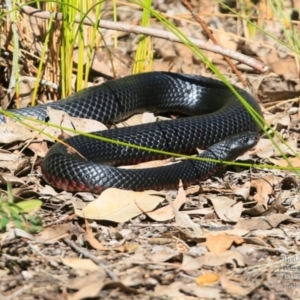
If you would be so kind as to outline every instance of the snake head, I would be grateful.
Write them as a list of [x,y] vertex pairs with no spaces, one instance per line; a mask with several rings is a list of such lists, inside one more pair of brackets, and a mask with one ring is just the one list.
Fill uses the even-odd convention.
[[252,148],[256,145],[260,137],[259,133],[255,132],[243,132],[233,135],[232,135],[221,141],[213,145],[201,154],[200,156],[210,158],[217,159],[223,161],[228,161],[235,160],[236,158]]
[[227,148],[227,155],[226,159],[229,160],[233,160],[237,158],[239,156],[243,154],[252,148],[256,145],[260,137],[259,133],[255,132],[245,132],[230,136],[223,141]]

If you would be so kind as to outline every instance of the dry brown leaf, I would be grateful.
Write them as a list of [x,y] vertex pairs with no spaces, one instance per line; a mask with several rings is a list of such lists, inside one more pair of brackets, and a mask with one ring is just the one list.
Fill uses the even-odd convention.
[[273,214],[265,217],[246,219],[241,219],[235,226],[236,229],[258,230],[263,230],[275,228],[281,223],[288,220],[292,220],[292,218],[286,215],[280,214]]
[[[295,78],[298,78],[298,72],[295,61],[295,58],[291,58],[279,59],[279,58],[273,63],[269,63],[267,62],[268,67],[270,67],[270,71],[271,70],[278,75],[280,75],[284,76],[285,80],[295,80]],[[287,69],[288,71],[288,72],[286,71]]]
[[85,259],[74,257],[65,257],[61,259],[61,260],[63,264],[70,267],[74,269],[81,270],[93,271],[102,270],[102,268],[94,263],[93,261],[89,259]]
[[213,204],[215,211],[219,218],[227,222],[237,222],[239,219],[243,210],[243,204],[242,202],[238,202],[229,198],[224,196],[208,195],[207,198],[211,200]]
[[219,289],[210,287],[200,286],[196,284],[187,284],[181,281],[177,281],[167,285],[156,285],[154,292],[154,295],[158,297],[161,296],[166,297],[169,299],[187,300],[208,299],[212,299],[217,300],[221,299],[221,293]]
[[245,208],[244,213],[250,216],[261,216],[266,210],[266,208],[264,204],[260,202],[257,202],[256,205],[248,209],[246,209]]
[[261,138],[255,147],[255,150],[252,152],[255,153],[258,157],[262,158],[267,159],[274,155],[274,154],[276,150],[274,146],[270,140],[268,139]]
[[93,298],[97,296],[102,289],[103,287],[103,283],[99,282],[95,281],[97,282],[87,282],[85,286],[81,287],[79,291],[74,294],[68,296],[67,300],[79,300]]
[[[186,188],[186,193],[187,197],[189,195],[197,194],[201,192],[201,189],[199,185],[192,185]],[[206,190],[204,189],[203,189],[204,191]]]
[[197,258],[198,262],[201,266],[208,266],[213,267],[220,266],[226,264],[231,264],[241,266],[245,266],[246,257],[241,253],[239,251],[233,250],[227,250],[227,251],[220,253],[216,254],[211,252],[209,252],[200,257]]
[[[272,157],[282,157],[282,155],[273,144],[271,140],[262,138],[255,147],[255,150],[251,153],[255,153],[258,157],[266,159],[270,159]],[[298,152],[297,143],[297,136],[291,135],[290,135],[285,142],[286,143],[282,143],[279,139],[275,137],[274,140],[275,141],[277,145],[284,154],[293,156],[295,155],[293,154]],[[292,151],[289,149],[291,147]]]
[[268,204],[267,203],[273,193],[274,186],[278,184],[280,182],[278,177],[277,177],[272,174],[270,174],[262,178],[254,180],[251,183],[251,187],[256,189],[256,193],[253,197],[253,199],[264,204]]
[[204,274],[200,276],[199,275],[196,279],[196,283],[199,285],[203,285],[210,284],[214,283],[218,281],[220,277],[218,274],[214,273],[209,273],[211,274]]
[[155,113],[145,112],[141,114],[136,114],[131,117],[124,122],[122,122],[116,125],[116,127],[120,128],[125,127],[137,125],[141,124],[152,123],[157,121],[157,117],[153,115]]
[[[72,117],[63,111],[54,109],[50,107],[47,107],[47,113],[49,117],[49,123],[61,126],[82,132],[89,132],[87,133],[99,131],[106,130],[107,128],[103,123],[93,120],[82,118]],[[76,135],[75,133],[68,131],[64,132],[64,130],[48,126],[43,131],[55,137],[58,137],[62,135],[62,133],[66,133],[67,135],[72,136]]]
[[[290,58],[285,56],[282,58],[280,57],[281,53],[277,50],[278,46],[271,50],[267,48],[263,47],[257,43],[250,43],[249,46],[260,58],[270,69],[273,72],[278,76],[282,75],[287,80],[295,80],[295,78],[298,78],[298,72],[295,61],[295,58]],[[255,36],[255,40],[272,45],[276,42],[272,41],[270,37],[269,38],[261,34]],[[264,29],[275,34],[274,28],[268,27],[268,29],[264,28]]]
[[[176,225],[180,228],[184,228],[184,234],[194,236],[192,237],[202,236],[203,232],[199,226],[192,221],[190,217],[186,214],[183,214],[177,210],[173,203],[167,197],[167,199],[175,217],[175,221]],[[178,205],[183,201],[185,201],[185,193],[183,189],[184,188],[180,188],[180,200],[178,204]],[[179,186],[182,187],[182,181],[181,181],[180,179]]]
[[300,202],[296,202],[294,205],[295,210],[300,211]]
[[35,240],[35,237],[29,233],[24,230],[17,228],[11,227],[13,228],[5,229],[8,231],[4,232],[6,233],[0,234],[0,246],[11,243],[14,240],[18,237],[22,239]]
[[[32,95],[31,94],[34,88],[35,84],[35,82],[27,79],[22,76],[21,75],[18,79],[18,96],[20,103],[20,108],[22,108],[26,107],[30,104],[32,99]],[[5,95],[3,99],[1,99],[2,108],[6,109],[9,104],[16,94],[16,90],[14,87],[10,92],[10,93]],[[14,48],[12,45],[12,52]]]
[[290,118],[289,113],[288,115],[286,111],[285,111],[281,113],[276,113],[276,129],[279,131],[284,128],[287,128],[290,124]]
[[[20,123],[14,122],[9,119],[8,118],[5,124],[0,124],[0,143],[6,144],[7,143],[11,143],[17,141],[23,141],[38,138],[42,140],[54,141],[50,138],[42,133],[44,132],[51,135],[55,137],[59,137],[64,131],[60,129],[49,126],[29,120],[24,120],[24,123],[34,128],[34,130]],[[94,120],[79,118],[71,117],[66,113],[62,111],[53,109],[51,107],[47,107],[47,111],[49,118],[49,123],[69,128],[73,130],[75,129],[82,132],[93,132],[103,130],[108,128],[101,123]],[[75,134],[68,131],[67,134],[71,136]],[[30,117],[33,119],[35,117]]]
[[[275,159],[269,158],[270,161],[275,165],[281,167],[285,167],[289,166],[288,162],[284,159],[283,158],[279,159]],[[300,159],[297,157],[289,157],[288,159],[291,165],[295,168],[299,168],[300,166]]]
[[102,282],[105,280],[106,276],[106,272],[102,269],[97,269],[96,271],[92,272],[84,272],[84,275],[73,278],[68,281],[67,284],[66,284],[69,289],[78,290],[88,285],[89,283],[94,282]]
[[[18,177],[8,174],[4,173],[0,173],[0,183],[3,185],[7,184],[8,182],[14,185],[21,185],[25,184],[25,181]],[[0,164],[1,166],[1,162]]]
[[233,236],[242,237],[248,234],[249,232],[248,230],[242,229],[238,229],[234,228],[234,229],[221,230],[213,231],[208,231],[208,234],[212,235],[225,234],[230,235],[228,236]]
[[0,162],[5,161],[7,161],[11,163],[13,161],[15,161],[20,158],[19,156],[6,150],[2,149],[0,149]]
[[[29,129],[23,125],[19,123],[11,121],[10,119],[6,119],[6,123],[4,124],[0,124],[0,143],[3,144],[12,143],[18,141],[26,141],[26,140],[35,138],[38,134]],[[27,124],[30,121],[26,121]]]
[[[159,246],[155,247],[156,251],[151,255],[150,260],[151,261],[156,263],[160,262],[164,262],[169,260],[179,255],[181,253],[178,251],[174,251],[174,249],[167,246]],[[134,262],[134,259],[133,260]]]
[[58,195],[58,192],[55,191],[54,188],[48,185],[45,185],[42,189],[41,187],[40,193],[43,195],[47,195],[54,196]]
[[28,145],[28,148],[32,151],[38,156],[44,158],[47,153],[49,149],[48,150],[47,142],[43,141],[39,142],[33,142]]
[[251,153],[255,153],[258,157],[268,159],[272,157],[282,157],[282,153],[283,153],[289,156],[289,155],[293,156],[295,155],[293,154],[298,152],[297,143],[297,136],[291,135],[286,139],[286,140],[283,144],[279,139],[275,137],[274,140],[281,151],[280,153],[277,148],[276,148],[271,140],[267,139],[260,139],[260,140],[256,146],[254,151]]
[[224,230],[212,231],[208,229],[200,229],[202,230],[201,233],[203,234],[199,234],[195,235],[192,231],[184,230],[180,228],[178,228],[178,229],[182,235],[183,233],[182,239],[186,240],[187,239],[191,239],[195,241],[205,241],[208,235],[213,235],[224,234],[231,235],[239,237],[242,237],[248,234],[249,232],[248,230],[242,229],[230,229]]
[[208,234],[206,238],[206,245],[209,251],[213,253],[218,254],[224,252],[229,249],[232,245],[233,243],[240,244],[244,242],[244,239],[240,237],[224,234],[220,234],[216,235]]
[[264,211],[263,215],[266,215],[272,213],[279,213],[284,214],[288,209],[288,207],[283,205],[282,206],[283,199],[286,199],[291,196],[291,193],[292,192],[284,190],[286,191],[280,191],[280,193],[278,194],[273,202],[270,207],[269,207]]
[[[19,158],[19,159],[15,161],[10,163],[7,167],[13,174],[19,173],[20,171],[25,169],[29,167],[30,165],[30,160],[27,156],[26,158]],[[6,165],[5,164],[4,165],[2,161],[2,166]]]
[[108,250],[108,248],[107,248],[100,243],[94,236],[91,227],[90,228],[89,223],[86,218],[85,220],[85,224],[87,237],[89,243],[94,249],[101,250]]
[[174,209],[175,218],[175,222],[177,226],[178,226],[180,231],[184,233],[187,237],[189,237],[193,239],[199,239],[203,238],[203,231],[199,226],[199,225],[193,222],[189,215],[181,213],[182,212],[177,211]]
[[[182,299],[184,298],[181,298],[185,296],[185,294],[181,292],[181,288],[184,284],[182,282],[176,281],[178,282],[174,282],[166,286],[167,285],[159,285],[159,284],[155,286],[154,295],[156,295],[156,297],[167,297],[171,299]],[[190,300],[191,299],[196,299],[193,297],[186,296],[188,297],[184,299],[186,299]]]
[[[232,295],[236,295],[245,297],[246,296],[251,293],[262,284],[263,280],[261,280],[261,282],[257,284],[253,284],[249,287],[246,288],[241,286],[241,285],[234,282],[228,278],[228,275],[224,274],[222,274],[220,278],[220,282],[223,289],[227,291],[226,292]],[[248,281],[247,284],[249,284]]]
[[109,188],[102,193],[96,200],[90,203],[85,207],[81,211],[75,208],[75,212],[78,216],[89,219],[100,220],[107,220],[115,222],[125,222],[143,213],[146,213],[152,210],[165,199],[160,196],[164,195],[163,193],[151,190],[142,192],[127,191],[119,189],[113,188]]
[[197,270],[201,268],[202,266],[203,265],[198,262],[197,258],[190,256],[192,255],[187,254],[183,254],[183,259],[180,268],[181,270],[188,271]]
[[131,273],[125,275],[125,276],[126,277],[122,276],[122,283],[126,286],[132,286],[134,287],[143,285],[147,285],[147,279],[149,278],[144,278],[144,276],[141,276],[142,271],[138,268],[136,268],[136,272],[129,272]]
[[37,240],[40,242],[54,242],[60,239],[68,236],[70,231],[71,231],[71,224],[67,223],[68,224],[60,224],[55,226],[49,227],[45,229],[37,235]]
[[235,195],[237,195],[243,197],[243,199],[248,199],[248,198],[250,194],[250,182],[248,181],[241,187],[232,187],[234,194]]
[[184,189],[180,183],[180,187],[176,198],[172,203],[172,207],[170,204],[156,210],[152,212],[147,213],[148,216],[154,220],[159,222],[164,221],[166,221],[174,218],[175,214],[174,213],[174,209],[179,210],[182,205],[186,202],[186,195]]
[[86,286],[83,287],[76,293],[68,296],[67,300],[73,300],[92,299],[98,296],[101,290],[106,289],[118,289],[123,291],[126,293],[136,294],[137,292],[133,289],[130,288],[126,286],[121,282],[117,281],[109,281],[104,283],[95,281],[97,282],[88,282]]

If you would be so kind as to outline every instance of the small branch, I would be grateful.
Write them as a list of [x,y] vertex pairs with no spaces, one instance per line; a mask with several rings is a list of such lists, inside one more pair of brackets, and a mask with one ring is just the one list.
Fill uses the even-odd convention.
[[[148,28],[136,25],[133,25],[120,22],[115,22],[103,20],[98,21],[98,27],[109,29],[125,32],[131,33],[142,34],[167,40],[179,43],[182,43],[174,34],[167,31],[152,28]],[[257,60],[240,53],[227,49],[217,45],[214,45],[189,37],[189,40],[201,49],[220,54],[241,62],[255,69],[260,72],[264,73],[268,70],[267,66],[261,62]],[[53,20],[63,20],[63,16],[62,13],[52,13],[46,11],[42,11],[29,6],[20,6],[21,12],[31,16],[40,18],[45,19],[50,19],[51,15],[52,14]],[[92,20],[87,17],[82,20],[81,16],[78,15],[75,19],[75,23],[81,23],[90,26],[94,26],[96,21]]]

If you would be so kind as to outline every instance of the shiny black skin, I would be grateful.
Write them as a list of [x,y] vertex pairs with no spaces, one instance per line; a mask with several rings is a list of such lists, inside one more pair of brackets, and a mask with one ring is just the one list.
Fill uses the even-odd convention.
[[[145,111],[164,112],[177,112],[188,115],[197,115],[178,119],[98,132],[98,135],[133,144],[171,152],[190,154],[196,153],[197,148],[206,149],[212,145],[217,144],[200,156],[204,157],[211,157],[222,160],[232,160],[254,146],[258,139],[259,128],[251,116],[229,88],[220,81],[199,76],[162,72],[153,72],[128,76],[120,79],[108,81],[98,86],[86,89],[69,97],[63,101],[41,106],[15,111],[26,116],[36,116],[43,120],[47,118],[46,110],[47,106],[63,110],[73,116],[95,119],[108,124],[122,120],[133,114]],[[57,143],[49,151],[42,164],[42,171],[46,181],[58,188],[73,191],[89,191],[97,193],[108,187],[115,187],[135,190],[171,188],[178,186],[179,178],[186,185],[196,181],[206,179],[220,166],[213,163],[189,161],[162,168],[135,170],[128,170],[120,169],[113,166],[152,160],[163,156],[154,153],[121,146],[96,140],[81,136],[76,136],[65,141],[90,161],[85,161],[76,154],[70,154],[66,147]],[[243,90],[236,88],[248,103],[261,115],[261,111],[257,102],[252,96]],[[236,145],[230,150],[230,144]],[[229,136],[234,135],[230,139],[224,140]],[[96,165],[96,163],[109,165]]]

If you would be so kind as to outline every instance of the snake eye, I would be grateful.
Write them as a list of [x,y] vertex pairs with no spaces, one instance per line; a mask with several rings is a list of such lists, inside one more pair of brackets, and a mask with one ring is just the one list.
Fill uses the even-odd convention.
[[245,144],[249,144],[250,140],[250,137],[245,137]]

